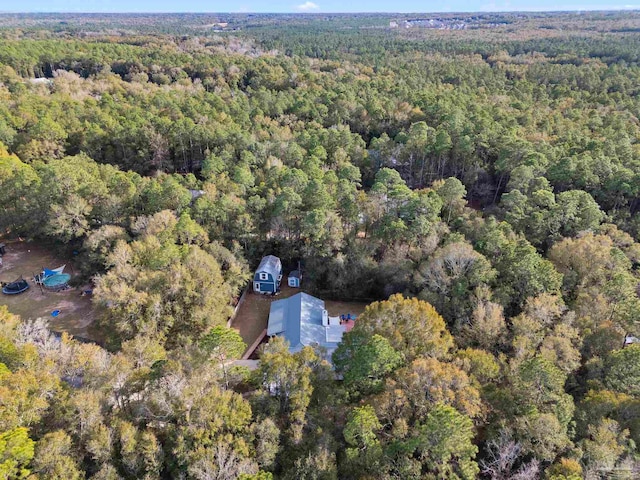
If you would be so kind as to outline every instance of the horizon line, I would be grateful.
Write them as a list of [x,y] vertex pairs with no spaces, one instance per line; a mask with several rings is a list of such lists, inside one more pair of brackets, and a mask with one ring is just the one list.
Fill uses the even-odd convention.
[[628,6],[622,6],[605,9],[596,7],[592,8],[588,7],[577,9],[562,9],[552,10],[544,9],[540,10],[534,9],[506,10],[471,10],[465,11],[461,10],[443,11],[324,11],[307,12],[295,11],[198,11],[130,11],[103,10],[73,11],[53,11],[43,10],[21,11],[0,11],[0,15],[15,14],[69,14],[82,15],[105,14],[123,15],[132,14],[146,14],[155,15],[178,14],[223,15],[231,15],[254,14],[310,16],[328,15],[389,14],[401,14],[405,15],[418,14],[455,14],[494,13],[498,14],[515,13],[578,13],[587,12],[591,13],[626,12],[640,12],[640,5]]

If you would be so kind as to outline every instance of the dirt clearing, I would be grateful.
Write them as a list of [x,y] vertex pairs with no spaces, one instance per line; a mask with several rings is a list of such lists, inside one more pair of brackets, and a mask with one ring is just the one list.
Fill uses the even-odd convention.
[[[304,289],[297,289],[286,286],[282,286],[281,292],[276,296],[256,294],[251,291],[247,292],[243,301],[239,308],[231,326],[238,330],[244,341],[249,346],[253,344],[267,326],[271,302],[292,296],[296,294],[304,291]],[[359,316],[364,310],[367,304],[360,302],[350,302],[325,300],[325,305],[327,310],[331,316],[337,316],[350,313],[353,316]]]
[[[3,258],[3,266],[0,270],[0,281],[11,282],[21,277],[28,281],[30,288],[24,293],[17,295],[8,295],[0,294],[0,305],[6,305],[10,312],[18,315],[23,319],[34,319],[40,317],[48,319],[50,327],[53,331],[67,332],[73,335],[93,340],[99,340],[97,333],[92,327],[95,317],[94,311],[90,296],[81,296],[82,289],[71,288],[60,292],[53,292],[42,290],[33,282],[33,275],[41,272],[43,267],[52,269],[66,264],[65,273],[72,274],[72,280],[75,276],[71,259],[57,255],[43,244],[16,240],[0,240],[6,244],[6,252]],[[52,317],[51,313],[56,310],[61,311],[57,317]]]

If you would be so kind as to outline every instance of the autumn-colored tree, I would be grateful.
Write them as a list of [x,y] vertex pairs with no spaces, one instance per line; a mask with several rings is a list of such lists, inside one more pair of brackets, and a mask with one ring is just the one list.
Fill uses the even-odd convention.
[[439,312],[453,324],[457,326],[468,324],[472,306],[470,299],[476,289],[489,285],[495,277],[496,272],[492,269],[489,261],[482,255],[474,250],[470,244],[463,242],[450,243],[435,251],[428,261],[419,267],[417,276],[424,288],[420,294],[421,298],[426,300],[433,304]]
[[369,304],[364,313],[359,317],[353,332],[362,332],[368,335],[377,334],[387,339],[393,348],[401,354],[409,362],[419,356],[430,356],[436,358],[444,357],[452,346],[453,340],[446,328],[444,320],[429,303],[413,298],[405,298],[401,295],[393,295],[386,301]]
[[393,378],[387,381],[385,393],[381,394],[376,403],[379,415],[383,418],[394,421],[400,417],[406,420],[410,425],[420,422],[436,404],[451,405],[468,416],[473,417],[479,416],[483,410],[479,392],[472,384],[471,380],[466,373],[453,364],[445,363],[433,358],[418,358],[406,367],[397,371]]
[[80,480],[84,477],[74,457],[74,452],[71,439],[64,431],[56,431],[46,435],[37,443],[33,463],[33,471],[40,478],[48,480],[58,479],[63,477],[72,480]]

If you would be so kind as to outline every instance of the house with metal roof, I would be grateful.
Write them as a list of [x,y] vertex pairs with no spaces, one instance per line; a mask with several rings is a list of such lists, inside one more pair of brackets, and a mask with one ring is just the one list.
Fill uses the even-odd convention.
[[253,282],[253,289],[255,293],[269,294],[273,294],[278,291],[282,278],[282,265],[280,260],[277,256],[269,255],[262,258],[261,262],[254,275]]
[[341,341],[343,335],[348,328],[339,317],[329,317],[324,301],[302,292],[285,299],[271,302],[267,332],[267,336],[282,336],[289,342],[291,352],[296,352],[307,346],[320,346],[325,348],[330,356]]

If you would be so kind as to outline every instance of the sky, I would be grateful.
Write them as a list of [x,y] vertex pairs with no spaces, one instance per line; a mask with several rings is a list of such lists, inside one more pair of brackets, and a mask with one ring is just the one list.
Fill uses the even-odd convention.
[[597,10],[613,10],[640,9],[640,0],[630,0],[638,3],[625,3],[625,0],[578,0],[452,0],[447,2],[439,0],[269,0],[89,0],[0,0],[0,12],[281,12],[285,13],[298,12],[316,13],[325,12],[447,12],[512,11]]

